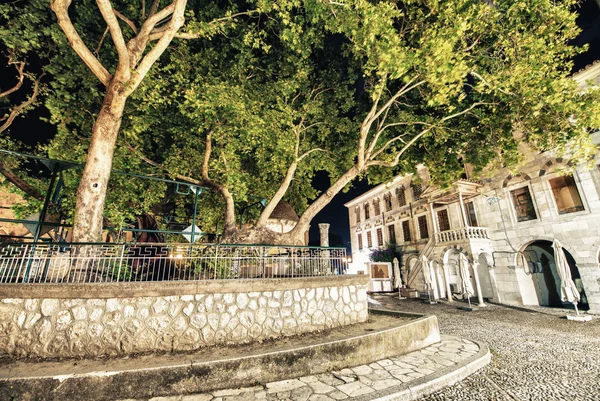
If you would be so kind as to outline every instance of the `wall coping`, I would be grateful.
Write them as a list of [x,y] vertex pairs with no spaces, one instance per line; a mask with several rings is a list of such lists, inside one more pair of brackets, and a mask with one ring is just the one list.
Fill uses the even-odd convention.
[[11,298],[94,299],[192,295],[199,294],[230,293],[240,293],[330,287],[339,287],[353,285],[367,285],[370,277],[366,275],[331,275],[333,276],[271,279],[215,280],[181,281],[135,282],[85,283],[75,283],[63,284],[59,283],[35,284],[0,284],[0,299]]

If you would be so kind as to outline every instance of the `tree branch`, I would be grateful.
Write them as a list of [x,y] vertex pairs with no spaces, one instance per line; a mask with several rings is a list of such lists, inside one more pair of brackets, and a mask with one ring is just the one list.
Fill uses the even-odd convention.
[[18,74],[18,81],[16,85],[9,89],[1,93],[0,94],[0,98],[5,97],[18,90],[19,90],[23,83],[25,75],[24,71],[25,63],[21,61],[19,62],[12,61],[12,56],[9,56],[9,60],[7,64],[10,65],[14,65],[17,70]]
[[10,182],[26,194],[38,200],[43,202],[45,199],[44,195],[38,190],[22,179],[17,175],[0,159],[0,173]]
[[[210,25],[225,21],[231,20],[240,16],[247,15],[251,15],[255,14],[259,12],[258,10],[250,10],[252,11],[242,12],[236,13],[229,16],[218,18],[213,20],[208,23]],[[179,32],[174,35],[174,38],[182,39],[187,40],[199,39],[204,37],[207,35],[204,33],[199,33]],[[167,28],[163,26],[159,27],[160,28],[153,29],[149,36],[149,40],[156,40],[162,38],[163,35]]]
[[115,9],[113,9],[114,12],[116,16],[127,24],[132,30],[136,35],[138,32],[138,30],[134,22]]
[[113,9],[110,0],[96,0],[97,5],[108,27],[114,44],[118,54],[118,64],[115,76],[120,75],[125,82],[130,79],[129,60],[130,56],[119,24],[117,18],[116,13]]
[[113,77],[88,48],[80,37],[72,23],[68,14],[68,8],[72,0],[51,0],[51,7],[57,17],[58,23],[65,34],[71,45],[74,50],[98,79],[107,87]]
[[[174,0],[172,4],[173,8],[172,16],[168,24],[167,30],[164,34],[151,50],[145,55],[136,69],[131,80],[128,90],[129,93],[133,92],[139,85],[148,72],[151,67],[165,50],[170,43],[177,32],[183,25],[185,21],[184,14],[187,0]],[[165,10],[165,8],[148,19],[147,22],[157,17],[157,22],[161,19],[161,15]]]
[[34,82],[32,95],[25,101],[19,105],[14,107],[4,121],[4,124],[0,128],[0,133],[4,132],[13,122],[16,117],[27,107],[34,103],[36,99],[39,92],[39,85],[40,81],[44,74],[43,72]]
[[[367,163],[368,166],[373,166],[392,167],[396,166],[399,162],[400,156],[411,146],[419,139],[423,136],[428,133],[434,128],[438,126],[442,123],[457,117],[465,114],[477,107],[483,105],[490,104],[483,102],[476,102],[469,107],[459,112],[452,114],[441,119],[439,121],[437,124],[432,124],[427,128],[423,130],[409,141],[405,145],[395,156],[394,161],[390,162],[372,160]],[[400,136],[393,138],[389,141],[383,146],[387,146],[400,138]],[[376,153],[378,156],[386,148],[381,148]]]

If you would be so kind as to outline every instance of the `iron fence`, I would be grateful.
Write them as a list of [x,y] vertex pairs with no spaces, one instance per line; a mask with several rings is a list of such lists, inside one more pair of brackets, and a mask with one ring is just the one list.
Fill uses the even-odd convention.
[[153,243],[139,244],[108,243],[98,244],[16,244],[0,244],[0,283],[91,283],[116,282],[194,280],[313,277],[344,273],[347,269],[346,248],[249,245],[196,244],[161,244]]

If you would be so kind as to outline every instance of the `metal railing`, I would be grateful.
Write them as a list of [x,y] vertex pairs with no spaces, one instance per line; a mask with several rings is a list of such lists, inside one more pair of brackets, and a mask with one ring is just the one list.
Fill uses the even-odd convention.
[[252,245],[190,244],[160,244],[154,243],[140,244],[104,243],[97,244],[0,244],[0,283],[92,283],[115,282],[235,279],[312,277],[344,273],[347,269],[346,248]]
[[435,234],[437,244],[438,243],[444,243],[456,241],[461,241],[473,239],[489,239],[489,235],[487,227],[467,227],[454,230],[443,231]]

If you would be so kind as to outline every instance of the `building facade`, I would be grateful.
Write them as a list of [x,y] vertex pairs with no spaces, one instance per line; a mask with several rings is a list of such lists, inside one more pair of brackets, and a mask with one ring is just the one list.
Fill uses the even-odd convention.
[[[571,269],[571,274],[581,296],[579,307],[593,313],[600,314],[600,151],[592,166],[571,166],[569,159],[557,157],[551,152],[535,153],[523,145],[524,162],[515,174],[506,169],[495,170],[479,181],[461,180],[442,190],[428,180],[426,167],[418,168],[416,175],[397,176],[390,182],[378,186],[347,203],[350,222],[353,271],[366,271],[371,250],[394,243],[403,249],[402,265],[407,274],[405,285],[425,291],[422,256],[427,257],[431,281],[428,289],[435,298],[451,298],[453,293],[462,293],[461,282],[458,272],[458,260],[462,253],[469,260],[471,281],[480,304],[484,304],[486,298],[498,303],[524,305],[563,306],[560,297],[560,280],[556,270],[552,244],[555,239],[561,242]],[[600,76],[600,64],[575,76],[583,84]],[[595,144],[600,146],[600,132],[591,136]]]

